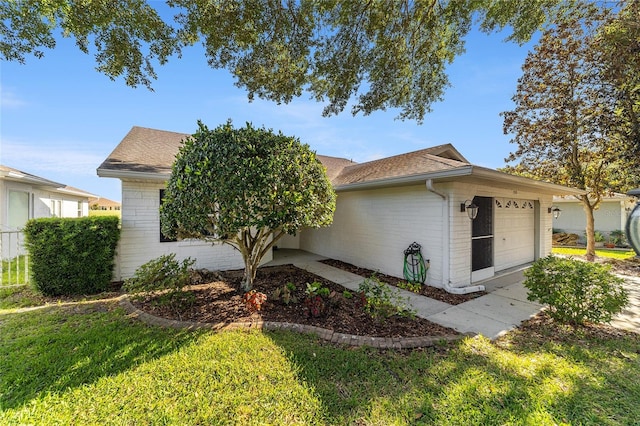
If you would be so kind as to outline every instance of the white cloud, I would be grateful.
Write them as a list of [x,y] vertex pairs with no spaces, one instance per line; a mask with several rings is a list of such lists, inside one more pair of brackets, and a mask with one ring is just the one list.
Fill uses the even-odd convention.
[[103,154],[90,151],[88,142],[73,144],[68,143],[42,142],[37,144],[12,140],[11,141],[3,140],[0,154],[2,164],[44,177],[49,173],[95,176],[97,166],[106,158]]
[[20,98],[12,89],[4,87],[0,87],[0,104],[2,109],[11,109],[20,108],[29,104],[26,101]]

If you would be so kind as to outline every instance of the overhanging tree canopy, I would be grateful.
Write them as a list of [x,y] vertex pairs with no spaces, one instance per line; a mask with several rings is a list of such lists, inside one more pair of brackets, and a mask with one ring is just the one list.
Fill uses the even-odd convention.
[[209,239],[229,244],[241,252],[245,265],[244,290],[250,290],[259,264],[266,253],[286,234],[294,235],[300,228],[328,226],[332,221],[335,208],[335,193],[326,175],[325,169],[310,149],[295,138],[273,133],[271,130],[257,129],[250,124],[235,130],[230,122],[211,130],[199,122],[197,132],[185,141],[176,158],[166,190],[161,212],[162,232],[169,237]]
[[67,0],[16,0],[0,3],[0,55],[6,60],[24,61],[27,55],[43,56],[43,48],[55,47],[54,29],[59,28],[65,36],[74,37],[80,49],[87,54],[93,42],[99,71],[114,79],[123,75],[128,86],[150,85],[155,78],[154,61],[163,64],[173,55],[179,55],[183,47],[203,41],[210,67],[228,69],[236,78],[236,85],[247,89],[250,98],[257,96],[279,102],[287,102],[307,91],[315,100],[327,102],[324,115],[338,114],[352,101],[352,112],[365,114],[389,108],[399,108],[399,118],[421,121],[434,102],[442,99],[444,91],[449,84],[445,69],[464,49],[464,38],[475,21],[487,32],[508,27],[513,29],[512,39],[519,42],[527,41],[542,24],[553,20],[570,8],[571,3],[564,0],[429,0],[407,1],[386,0],[368,1],[304,0],[167,0],[171,9],[143,0],[97,0],[88,2]]

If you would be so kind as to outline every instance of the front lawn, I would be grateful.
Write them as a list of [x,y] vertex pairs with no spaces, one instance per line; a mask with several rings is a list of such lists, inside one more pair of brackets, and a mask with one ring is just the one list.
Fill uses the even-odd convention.
[[[626,250],[614,249],[599,248],[595,250],[596,256],[604,258],[619,259],[629,259],[635,257],[635,252],[631,249]],[[552,247],[552,254],[558,254],[572,256],[584,256],[586,253],[586,248],[562,247]]]
[[398,352],[336,347],[309,336],[287,333],[189,331],[149,327],[127,316],[114,301],[88,301],[67,305],[55,305],[29,311],[0,310],[0,424],[399,424],[536,424],[640,424],[640,336],[607,328],[589,329],[571,333],[567,329],[544,322],[511,333],[494,344],[483,338],[471,338],[458,343],[420,350]]

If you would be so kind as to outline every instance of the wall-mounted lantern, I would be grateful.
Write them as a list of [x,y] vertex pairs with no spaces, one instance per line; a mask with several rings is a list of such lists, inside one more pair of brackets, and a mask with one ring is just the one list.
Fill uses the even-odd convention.
[[555,207],[549,207],[548,209],[548,213],[551,214],[552,212],[554,220],[555,219],[558,219],[560,216],[562,211],[557,206]]
[[469,218],[469,219],[474,220],[477,216],[479,207],[471,201],[470,200],[466,200],[465,202],[460,204],[460,209],[461,213],[466,211]]

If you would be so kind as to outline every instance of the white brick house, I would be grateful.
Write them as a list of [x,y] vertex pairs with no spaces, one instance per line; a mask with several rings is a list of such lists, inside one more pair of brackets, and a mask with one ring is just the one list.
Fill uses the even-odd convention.
[[[334,223],[328,228],[302,230],[294,237],[286,237],[277,244],[282,248],[297,248],[397,276],[402,276],[404,250],[414,241],[421,244],[424,258],[431,261],[426,283],[455,292],[473,291],[473,284],[502,270],[531,262],[551,251],[552,219],[551,209],[554,195],[577,195],[582,191],[515,176],[470,164],[452,145],[443,145],[361,164],[344,159],[318,155],[338,195]],[[189,256],[197,258],[197,266],[217,269],[242,268],[242,259],[231,247],[191,241],[161,242],[159,218],[160,192],[169,176],[172,162],[185,134],[134,127],[98,169],[98,176],[117,178],[122,180],[122,234],[119,251],[117,279],[129,277],[143,263],[161,254],[175,252],[180,259]],[[465,202],[479,205],[478,216],[472,221],[462,206]]]

